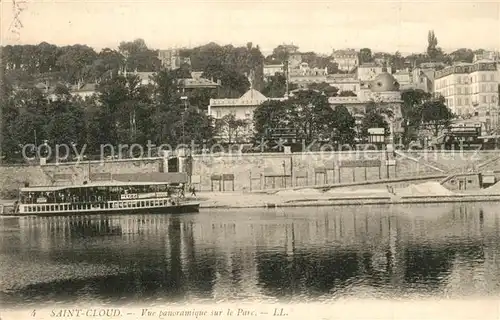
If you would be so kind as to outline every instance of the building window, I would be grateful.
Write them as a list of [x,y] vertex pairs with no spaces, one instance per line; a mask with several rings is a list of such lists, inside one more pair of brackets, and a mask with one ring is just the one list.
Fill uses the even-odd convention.
[[481,102],[484,103],[486,103],[486,96],[482,96],[481,98]]
[[221,112],[222,111],[218,110],[216,112],[216,118],[221,118],[222,117]]
[[490,74],[490,81],[495,81],[495,75],[494,74]]
[[457,98],[457,106],[461,106],[462,104],[462,99],[461,98]]
[[460,94],[462,94],[462,88],[460,87],[457,88],[457,93]]
[[464,104],[468,106],[469,104],[469,99],[467,98],[465,98],[465,103]]
[[494,83],[493,85],[492,83],[490,86],[490,92],[496,92],[495,87]]
[[486,75],[482,74],[484,75],[481,75],[481,81],[484,81],[482,82],[486,81]]

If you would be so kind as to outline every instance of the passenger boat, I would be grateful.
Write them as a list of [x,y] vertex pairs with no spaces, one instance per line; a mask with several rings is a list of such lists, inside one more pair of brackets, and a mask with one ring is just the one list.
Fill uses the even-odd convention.
[[15,205],[14,214],[21,215],[62,215],[105,214],[166,213],[186,213],[199,211],[199,203],[184,199],[183,184],[170,184],[163,182],[131,182],[109,181],[103,182],[85,183],[81,185],[61,186],[29,187],[19,188],[19,198]]

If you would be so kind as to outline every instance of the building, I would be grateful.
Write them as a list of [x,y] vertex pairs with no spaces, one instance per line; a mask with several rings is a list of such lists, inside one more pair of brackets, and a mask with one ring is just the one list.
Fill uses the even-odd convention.
[[352,49],[349,49],[345,50],[335,50],[332,55],[333,61],[333,62],[337,63],[339,71],[340,70],[349,72],[359,65],[359,61],[358,52]]
[[292,69],[289,70],[289,79],[290,83],[294,83],[299,85],[299,87],[307,87],[309,84],[316,83],[326,82],[327,68],[316,68],[318,67],[310,68],[307,62],[302,62],[298,68]]
[[401,99],[401,93],[399,88],[399,84],[395,78],[390,74],[386,72],[380,74],[366,84],[366,88],[361,88],[360,93],[355,97],[330,97],[328,100],[332,108],[342,105],[345,106],[354,117],[358,125],[360,124],[366,112],[366,106],[371,102],[375,102],[379,107],[392,110],[393,114],[393,118],[387,119],[391,127],[391,131],[395,137],[400,136],[403,131],[402,124],[403,117],[402,119],[401,107],[403,102]]
[[129,73],[138,76],[140,80],[140,84],[144,86],[147,85],[154,84],[154,82],[153,78],[155,74],[155,72],[136,72],[132,73]]
[[480,60],[473,63],[464,63],[448,67],[436,72],[435,76],[434,89],[435,94],[444,97],[447,105],[456,115],[464,117],[476,117],[478,121],[491,124],[498,121],[490,118],[494,112],[496,119],[498,114],[498,90],[499,78],[496,63],[490,60]]
[[326,76],[326,82],[332,86],[339,89],[339,93],[343,91],[351,91],[357,94],[361,88],[361,84],[354,74],[331,74]]
[[269,77],[274,76],[277,74],[275,73],[283,74],[285,70],[284,69],[284,64],[274,64],[272,65],[264,65],[263,69],[263,73],[264,77]]
[[288,60],[288,66],[289,70],[294,69],[299,69],[302,62],[302,54],[298,53],[293,53],[289,55]]
[[401,90],[412,88],[413,80],[412,72],[407,69],[403,70],[400,70],[394,73],[393,75],[396,80],[400,85],[400,89],[403,89]]
[[211,79],[201,78],[202,73],[196,72],[191,73],[192,78],[179,79],[178,86],[179,90],[184,93],[197,89],[210,89],[215,91],[219,88],[221,83],[219,79],[216,83]]
[[73,86],[70,90],[70,94],[74,96],[78,96],[82,98],[83,99],[85,99],[95,94],[96,92],[97,85],[94,83],[84,83]]
[[158,54],[158,58],[161,62],[162,69],[163,68],[164,68],[168,70],[174,70],[180,68],[180,66],[184,64],[188,64],[191,65],[191,62],[189,57],[183,57],[181,53],[182,49],[170,49],[166,50],[159,50]]
[[390,67],[387,68],[380,64],[376,63],[365,63],[356,67],[355,70],[358,79],[363,82],[366,81],[371,81],[378,75],[384,72],[387,72],[391,73],[391,70],[392,71]]
[[[210,103],[208,107],[208,115],[212,117],[215,122],[220,121],[224,117],[231,114],[235,117],[236,120],[243,120],[246,124],[240,131],[238,134],[240,142],[248,142],[253,135],[253,114],[256,108],[265,102],[271,100],[282,100],[285,98],[274,99],[265,97],[262,93],[252,88],[242,96],[236,99],[210,99]],[[227,131],[222,128],[217,134],[218,140],[222,142],[229,142],[229,135]]]
[[499,61],[500,59],[500,53],[496,51],[485,51],[481,53],[476,53],[474,56],[473,63],[478,62],[476,61],[484,60]]
[[435,69],[428,69],[414,68],[411,73],[412,79],[412,89],[419,89],[425,92],[431,93],[434,91],[434,87]]

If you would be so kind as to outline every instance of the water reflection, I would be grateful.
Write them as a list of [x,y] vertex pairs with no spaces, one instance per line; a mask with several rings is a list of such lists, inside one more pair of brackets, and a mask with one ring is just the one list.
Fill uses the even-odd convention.
[[162,215],[1,219],[0,224],[0,280],[1,301],[5,306],[21,302],[98,300],[115,304],[141,300],[157,302],[179,300],[208,301],[230,299],[328,299],[348,296],[397,297],[408,295],[462,296],[476,294],[487,295],[500,293],[499,244],[499,221],[495,205],[456,204],[403,207],[357,207],[277,210],[217,211],[205,212],[195,215]]

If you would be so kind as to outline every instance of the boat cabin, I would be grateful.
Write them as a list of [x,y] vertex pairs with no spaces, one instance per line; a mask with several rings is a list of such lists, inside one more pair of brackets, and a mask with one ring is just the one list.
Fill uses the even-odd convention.
[[134,183],[124,182],[106,182],[104,183],[97,183],[69,186],[25,187],[20,189],[19,199],[20,204],[55,203],[88,203],[114,201],[133,199],[141,199],[176,196],[180,194],[180,188],[179,184],[158,183],[150,183],[138,182]]

